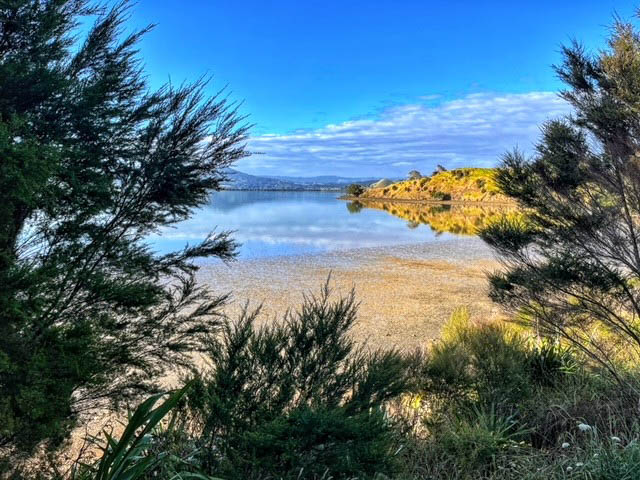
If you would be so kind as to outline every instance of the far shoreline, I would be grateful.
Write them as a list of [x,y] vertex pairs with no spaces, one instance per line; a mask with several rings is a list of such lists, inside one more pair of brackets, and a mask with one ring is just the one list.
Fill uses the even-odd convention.
[[264,189],[250,189],[222,188],[217,192],[226,191],[235,191],[258,192],[280,192],[289,193],[312,192],[339,193],[345,191],[342,189],[333,189],[329,188],[323,189],[318,188],[316,189]]
[[512,207],[516,205],[515,202],[507,202],[481,201],[459,200],[451,200],[447,201],[423,199],[406,199],[377,197],[361,197],[346,195],[344,195],[336,198],[339,200],[350,201],[357,201],[364,204],[368,201],[374,202],[406,203],[411,204],[438,205],[452,205],[497,206]]

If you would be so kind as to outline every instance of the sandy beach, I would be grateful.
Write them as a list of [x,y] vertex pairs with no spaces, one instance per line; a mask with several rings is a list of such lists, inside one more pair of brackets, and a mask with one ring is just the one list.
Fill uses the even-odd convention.
[[[395,347],[407,351],[426,346],[439,337],[441,329],[454,310],[461,306],[468,308],[474,321],[486,321],[500,317],[500,309],[488,299],[486,273],[499,266],[489,248],[477,237],[450,237],[445,239],[420,244],[343,250],[320,254],[274,257],[263,259],[233,261],[229,264],[204,264],[198,273],[198,280],[211,286],[218,293],[233,293],[225,313],[235,319],[248,300],[254,308],[262,304],[261,322],[279,321],[286,309],[299,306],[304,293],[316,293],[329,276],[334,295],[346,294],[354,287],[360,304],[358,322],[352,331],[355,341],[364,342],[371,348],[384,348]],[[106,425],[118,432],[122,427],[116,420],[119,416],[104,412],[96,412],[84,429],[75,430],[65,463],[77,455],[86,432],[97,433]],[[178,378],[169,374],[167,384],[178,385]]]
[[372,347],[395,347],[409,349],[426,345],[438,337],[442,326],[457,307],[466,306],[475,320],[484,321],[498,317],[501,310],[488,299],[486,273],[499,266],[489,249],[479,238],[456,238],[421,244],[389,247],[356,249],[322,254],[239,261],[226,265],[204,265],[199,272],[199,281],[209,284],[218,292],[232,292],[232,300],[226,311],[231,317],[235,317],[248,300],[253,307],[262,304],[262,322],[277,320],[287,308],[299,306],[303,294],[316,292],[331,274],[330,284],[335,295],[345,294],[353,287],[360,305],[359,320],[353,331],[354,338],[359,341],[365,341]]

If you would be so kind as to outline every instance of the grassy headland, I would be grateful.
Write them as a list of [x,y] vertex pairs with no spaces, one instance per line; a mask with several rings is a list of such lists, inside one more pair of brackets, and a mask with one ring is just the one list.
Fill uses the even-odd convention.
[[460,168],[455,170],[439,172],[430,177],[426,177],[398,182],[390,185],[378,188],[370,188],[364,191],[359,197],[365,199],[375,199],[432,202],[477,202],[510,203],[509,198],[501,193],[495,181],[495,169],[487,168]]

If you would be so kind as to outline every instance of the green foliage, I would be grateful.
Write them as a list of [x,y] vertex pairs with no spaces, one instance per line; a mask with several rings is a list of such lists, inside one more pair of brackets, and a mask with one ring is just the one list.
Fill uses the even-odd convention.
[[640,37],[633,24],[616,21],[607,48],[591,56],[577,43],[563,49],[564,61],[556,70],[568,87],[561,95],[573,108],[573,114],[545,123],[534,156],[527,158],[517,150],[506,155],[496,177],[499,188],[519,203],[523,212],[523,219],[496,223],[480,234],[500,255],[505,268],[491,276],[491,296],[515,315],[528,319],[541,335],[560,337],[570,342],[607,368],[619,382],[624,381],[619,359],[632,357],[635,364],[640,353],[640,325],[636,320],[640,314],[638,299],[640,284],[640,241],[637,233],[640,226],[640,165],[636,147],[639,137],[637,124],[640,101]]
[[544,340],[534,347],[529,349],[526,353],[527,370],[533,382],[539,385],[552,385],[562,379],[565,374],[571,374],[576,372],[578,368],[577,362],[569,347],[548,340]]
[[581,452],[577,452],[578,460],[565,464],[564,472],[568,467],[572,467],[567,477],[578,479],[625,480],[637,479],[640,471],[640,445],[636,442],[632,442],[625,445],[620,442],[595,437]]
[[[115,438],[104,431],[105,442],[100,447],[102,454],[98,462],[94,465],[79,464],[72,470],[70,480],[134,480],[146,478],[150,473],[159,469],[166,462],[171,462],[167,451],[154,452],[154,430],[168,413],[176,406],[189,387],[189,385],[172,394],[160,406],[155,406],[163,395],[155,395],[141,403],[130,418],[120,438]],[[174,478],[195,479],[206,480],[210,477],[182,472],[173,471]],[[100,444],[100,438],[91,438],[95,442]]]
[[435,191],[431,193],[431,195],[434,200],[441,201],[450,201],[452,197],[450,193],[444,193],[439,191]]
[[453,314],[450,321],[443,328],[441,341],[435,343],[424,365],[424,387],[427,392],[445,397],[448,402],[457,401],[463,406],[471,403],[486,406],[504,407],[508,411],[525,401],[541,387],[552,386],[578,371],[578,363],[575,355],[570,348],[557,342],[536,341],[506,326],[493,323],[474,326],[465,309],[458,309]]
[[350,184],[347,188],[346,190],[348,195],[353,196],[360,196],[365,190],[365,189],[362,185],[358,184]]
[[387,402],[410,388],[409,366],[412,360],[394,351],[368,351],[356,347],[348,334],[356,318],[356,305],[353,295],[331,302],[327,285],[320,295],[307,297],[299,311],[288,313],[282,322],[256,327],[257,312],[245,312],[239,322],[225,324],[222,337],[212,342],[209,352],[212,369],[209,374],[197,379],[189,398],[190,411],[196,422],[201,441],[209,455],[202,461],[210,473],[222,472],[226,477],[243,478],[264,474],[263,469],[283,478],[297,477],[302,468],[320,477],[326,470],[335,478],[347,478],[358,475],[372,476],[374,472],[389,473],[393,463],[388,456],[391,447],[390,426],[379,411]]
[[[207,201],[211,191],[219,187],[222,169],[243,156],[246,130],[234,108],[223,98],[205,96],[206,81],[149,91],[135,46],[148,29],[122,35],[128,7],[126,2],[109,9],[92,8],[85,0],[56,1],[17,0],[0,4],[0,198],[0,446],[13,446],[28,452],[42,440],[55,447],[74,425],[74,412],[104,398],[122,402],[154,389],[165,368],[189,368],[192,363],[188,353],[199,349],[203,338],[217,329],[217,308],[224,300],[194,285],[194,257],[232,258],[235,245],[227,233],[219,233],[200,243],[168,255],[156,255],[143,243],[150,233],[189,217],[191,210]],[[91,15],[96,22],[84,35],[79,25]]]
[[528,430],[519,425],[515,417],[500,415],[491,405],[483,408],[473,408],[456,417],[444,425],[441,425],[437,431],[439,446],[447,455],[454,459],[460,470],[478,475],[485,475],[494,468],[498,457],[512,455],[523,449],[522,439],[527,437]]
[[239,447],[234,457],[234,470],[247,472],[241,476],[251,477],[268,476],[287,479],[312,478],[373,478],[378,473],[388,473],[398,469],[393,455],[390,429],[382,414],[378,411],[348,415],[344,409],[335,408],[327,410],[319,408],[300,407],[246,433],[239,438]]
[[[531,331],[517,331],[513,327],[472,323],[465,309],[456,310],[442,332],[442,339],[434,345],[424,359],[420,372],[422,392],[418,397],[421,406],[412,434],[403,433],[401,461],[405,468],[401,478],[463,479],[521,479],[612,478],[616,475],[626,478],[637,477],[639,425],[637,418],[637,391],[623,389],[598,367],[585,365],[585,359],[561,342],[532,341]],[[627,383],[640,376],[635,369]],[[405,413],[406,418],[416,418]]]
[[[135,462],[153,462],[143,478],[262,478],[302,479],[337,478],[466,479],[548,479],[635,478],[639,463],[637,399],[596,370],[585,370],[572,350],[553,343],[531,343],[526,332],[518,332],[506,326],[473,325],[465,309],[458,309],[443,330],[442,340],[427,354],[401,358],[394,352],[369,353],[377,358],[360,371],[358,356],[364,352],[344,348],[349,314],[354,307],[351,297],[329,303],[326,288],[318,298],[309,298],[298,313],[287,316],[288,323],[255,327],[252,320],[228,325],[209,375],[196,380],[186,407],[176,410],[166,426],[157,424],[143,435]],[[387,412],[383,406],[401,392],[416,388],[409,380],[419,380],[419,393],[394,404]],[[284,380],[304,371],[311,382]],[[340,388],[348,383],[342,372],[352,377],[351,388]],[[409,369],[420,377],[410,379]],[[303,351],[311,358],[305,365]],[[332,365],[326,371],[315,366]],[[131,425],[147,425],[132,419]]]

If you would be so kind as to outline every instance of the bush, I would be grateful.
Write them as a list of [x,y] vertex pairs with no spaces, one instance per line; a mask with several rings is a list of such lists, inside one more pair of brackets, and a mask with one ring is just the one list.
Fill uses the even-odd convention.
[[[640,471],[640,450],[637,445],[640,429],[637,419],[638,390],[624,389],[601,366],[592,364],[559,341],[538,340],[528,331],[501,324],[472,324],[466,309],[456,310],[443,329],[441,339],[434,344],[422,362],[420,370],[421,392],[418,396],[420,424],[414,426],[413,434],[403,436],[406,448],[403,454],[404,476],[410,478],[457,479],[497,479],[637,478]],[[628,372],[627,385],[636,382],[640,374],[636,370]],[[405,412],[404,418],[413,418]]]
[[578,367],[575,359],[571,351],[568,347],[562,345],[548,340],[546,340],[531,349],[526,353],[528,372],[534,382],[541,385],[553,385],[562,378],[565,373],[574,373]]
[[438,191],[434,191],[433,193],[432,191],[432,198],[439,201],[450,201],[452,197],[451,198],[451,194]]
[[348,195],[353,196],[359,196],[365,191],[365,187],[359,184],[351,184],[347,187],[346,191]]
[[391,447],[392,441],[390,429],[381,412],[377,411],[350,415],[343,409],[337,408],[329,409],[301,407],[243,434],[239,440],[233,460],[232,470],[242,470],[246,476],[271,476],[275,478],[362,478],[373,478],[377,473],[395,471],[397,466]]
[[353,293],[332,303],[327,285],[319,296],[306,297],[299,311],[287,314],[282,322],[255,327],[258,312],[245,312],[238,323],[225,325],[220,339],[212,339],[209,354],[212,370],[196,379],[194,388],[189,395],[189,410],[204,449],[203,465],[208,473],[222,473],[229,478],[245,478],[270,473],[282,478],[297,477],[301,468],[312,468],[314,472],[328,471],[338,477],[391,472],[389,456],[380,454],[390,450],[390,425],[382,419],[381,410],[387,401],[408,390],[410,386],[409,366],[412,360],[394,351],[368,351],[356,347],[348,334],[356,319],[357,307]]
[[443,329],[442,340],[434,345],[424,367],[423,387],[426,392],[438,397],[446,403],[457,402],[459,406],[466,407],[473,403],[484,406],[495,405],[507,412],[513,405],[530,395],[531,383],[528,367],[528,355],[525,341],[517,335],[502,326],[494,324],[475,326],[470,322],[468,312],[463,309],[455,312],[449,324]]
[[500,415],[492,405],[481,409],[474,408],[454,418],[438,431],[438,440],[440,448],[449,456],[456,461],[461,471],[485,475],[494,467],[498,458],[518,453],[524,448],[521,442],[529,432],[519,424],[515,417]]

